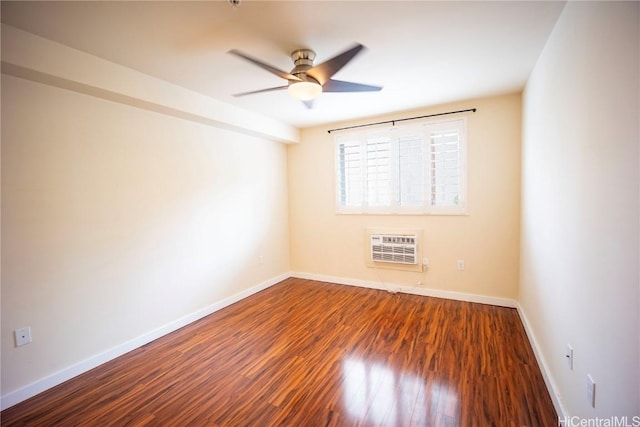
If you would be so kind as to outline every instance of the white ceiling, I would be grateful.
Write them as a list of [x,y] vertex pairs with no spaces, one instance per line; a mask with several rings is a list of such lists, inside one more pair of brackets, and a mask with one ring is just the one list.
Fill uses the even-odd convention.
[[[517,91],[522,89],[563,7],[565,2],[521,1],[508,2],[348,1],[244,1],[235,9],[226,0],[212,1],[11,2],[2,0],[2,22],[243,108],[255,111],[298,127],[341,121],[484,96]],[[290,51],[305,47],[316,51],[318,64],[351,46],[355,42],[363,43],[368,48],[335,75],[336,79],[383,86],[383,91],[375,93],[325,93],[316,100],[314,109],[308,110],[285,91],[271,92],[236,98],[231,94],[282,85],[287,82],[226,52],[236,48],[288,72],[293,66],[289,57]]]

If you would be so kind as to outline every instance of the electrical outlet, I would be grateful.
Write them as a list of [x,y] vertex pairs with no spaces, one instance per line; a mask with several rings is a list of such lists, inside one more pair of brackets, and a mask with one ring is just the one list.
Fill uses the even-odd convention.
[[465,264],[464,260],[457,260],[457,270],[459,271],[463,271],[465,268]]
[[30,327],[23,327],[25,328],[21,328],[14,331],[16,344],[16,347],[22,346],[28,344],[32,341]]
[[566,357],[568,364],[570,370],[573,370],[573,349],[571,345],[569,344],[567,344],[565,357]]
[[596,385],[594,380],[593,379],[589,373],[587,376],[587,397],[588,401],[593,408],[595,408],[596,389]]
[[427,267],[429,263],[428,257],[427,259],[426,257],[422,259],[422,263],[423,267]]

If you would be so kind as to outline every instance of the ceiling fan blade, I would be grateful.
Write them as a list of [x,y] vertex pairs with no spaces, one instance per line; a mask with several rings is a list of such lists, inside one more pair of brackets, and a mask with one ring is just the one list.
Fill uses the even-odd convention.
[[356,44],[356,45],[342,53],[318,65],[313,67],[306,71],[307,75],[312,77],[323,85],[330,80],[330,78],[342,68],[356,55],[365,47],[360,44]]
[[371,92],[380,91],[383,87],[377,86],[367,85],[343,81],[330,79],[323,85],[322,90],[324,92]]
[[303,103],[307,108],[308,109],[312,109],[313,107],[314,101],[312,100],[308,100],[310,101],[302,101]]
[[234,49],[227,52],[244,59],[272,73],[281,78],[288,80],[298,81],[302,81],[301,79],[287,72],[281,70],[263,62],[257,59],[243,53],[235,49]]
[[239,97],[254,94],[266,92],[268,92],[280,90],[285,90],[289,87],[287,86],[278,86],[280,87],[275,87],[264,89],[246,92],[236,94],[232,95],[235,97]]

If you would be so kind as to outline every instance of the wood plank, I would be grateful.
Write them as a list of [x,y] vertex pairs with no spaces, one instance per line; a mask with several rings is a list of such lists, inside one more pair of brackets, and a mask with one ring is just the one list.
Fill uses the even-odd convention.
[[519,318],[514,309],[366,289],[298,279],[289,279],[90,371],[2,412],[2,426],[102,425],[171,426],[192,425],[225,426],[255,425],[320,426],[401,426],[502,425],[535,426],[557,425],[557,417]]

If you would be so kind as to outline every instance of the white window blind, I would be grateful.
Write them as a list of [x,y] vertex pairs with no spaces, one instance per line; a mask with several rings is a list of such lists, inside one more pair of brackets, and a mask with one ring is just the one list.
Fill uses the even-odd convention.
[[451,121],[400,126],[385,130],[346,132],[336,136],[337,208],[338,213],[401,213],[416,214],[423,213],[462,214],[466,212],[466,119],[456,119]]

